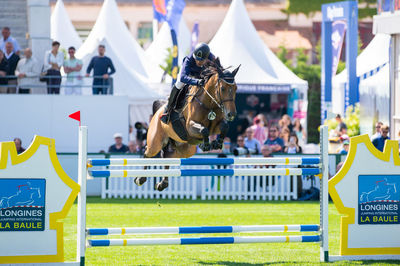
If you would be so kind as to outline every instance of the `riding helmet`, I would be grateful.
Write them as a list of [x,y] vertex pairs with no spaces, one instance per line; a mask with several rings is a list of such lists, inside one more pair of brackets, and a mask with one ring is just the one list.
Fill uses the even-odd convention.
[[201,61],[207,59],[210,53],[210,49],[208,45],[205,43],[200,43],[198,44],[197,44],[193,52],[193,56],[196,60]]

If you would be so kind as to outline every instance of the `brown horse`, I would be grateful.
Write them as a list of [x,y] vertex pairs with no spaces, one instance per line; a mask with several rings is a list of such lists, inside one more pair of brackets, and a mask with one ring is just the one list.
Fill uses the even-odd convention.
[[[221,149],[225,137],[229,128],[227,121],[232,121],[236,115],[236,109],[235,100],[237,87],[235,83],[234,78],[238,71],[240,66],[231,72],[221,67],[218,59],[214,62],[210,61],[204,66],[201,76],[205,81],[204,87],[190,86],[185,106],[179,110],[180,116],[184,118],[182,123],[187,133],[187,137],[185,141],[175,132],[171,123],[165,124],[160,119],[164,112],[165,106],[156,101],[153,105],[153,110],[154,114],[150,123],[147,135],[147,146],[144,155],[147,158],[153,157],[160,153],[162,157],[171,158],[188,158],[195,154],[197,144],[204,151],[208,151],[212,149]],[[168,186],[168,177],[164,177],[161,182],[156,184],[156,189],[161,191]],[[135,178],[136,185],[141,185],[146,181],[146,177]],[[216,140],[209,142],[209,136],[213,134],[219,134]]]

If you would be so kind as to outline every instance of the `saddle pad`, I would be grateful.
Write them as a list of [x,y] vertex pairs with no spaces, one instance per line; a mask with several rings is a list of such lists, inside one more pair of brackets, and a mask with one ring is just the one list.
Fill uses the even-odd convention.
[[180,116],[180,114],[174,111],[171,112],[170,118],[173,129],[178,136],[184,141],[187,141],[188,138],[186,130],[184,126],[185,122],[185,120],[184,118]]

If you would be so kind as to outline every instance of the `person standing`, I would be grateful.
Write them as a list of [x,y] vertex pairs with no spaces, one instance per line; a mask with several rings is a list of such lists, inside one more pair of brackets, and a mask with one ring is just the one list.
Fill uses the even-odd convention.
[[[6,43],[6,48],[5,57],[8,63],[8,67],[7,76],[15,76],[15,72],[18,62],[20,59],[19,55],[18,55],[13,52],[14,50],[13,45],[10,41]],[[9,86],[7,90],[7,93],[16,93],[17,82],[17,78],[15,77],[8,77],[8,84]]]
[[111,145],[108,150],[109,153],[127,153],[129,150],[128,146],[124,145],[122,141],[122,134],[120,133],[115,133],[114,136],[115,144]]
[[375,125],[375,134],[372,135],[371,140],[372,141],[377,138],[381,136],[381,128],[383,125],[383,123],[381,122],[377,122]]
[[81,79],[80,72],[82,68],[82,60],[76,58],[75,55],[75,48],[71,46],[71,47],[68,48],[69,59],[65,60],[64,65],[64,72],[67,73],[67,77],[65,90],[65,94],[68,95],[81,95]]
[[6,93],[7,91],[7,86],[8,82],[6,78],[4,77],[7,75],[8,67],[8,63],[6,59],[2,50],[0,48],[0,93]]
[[110,85],[109,76],[115,73],[115,69],[111,59],[105,55],[105,45],[98,45],[98,51],[99,55],[92,58],[87,68],[86,73],[86,77],[89,77],[90,73],[93,68],[93,85],[92,89],[94,94],[107,94],[107,90]]
[[382,125],[381,128],[381,136],[376,138],[372,141],[373,145],[380,151],[383,152],[383,151],[385,144],[386,140],[390,139],[388,135],[389,131],[389,126],[387,125]]
[[32,51],[29,47],[24,50],[24,55],[25,57],[20,60],[17,65],[15,72],[15,74],[18,78],[18,88],[19,93],[30,93],[31,87],[35,82],[36,81],[35,77],[39,76],[39,72],[37,68],[37,61],[32,55]]
[[44,71],[46,71],[46,75],[47,77],[46,81],[47,85],[47,90],[48,94],[59,94],[60,90],[61,79],[61,75],[60,70],[63,65],[64,61],[64,55],[60,50],[59,52],[60,43],[56,41],[52,42],[52,49],[45,53],[44,62]]
[[23,153],[25,150],[22,146],[22,142],[20,138],[14,138],[14,142],[16,146],[17,154]]
[[11,36],[10,28],[8,27],[3,27],[2,32],[2,34],[3,38],[0,38],[0,48],[4,53],[6,50],[6,44],[7,42],[11,42],[13,45],[13,52],[18,55],[19,55],[20,51],[20,47],[16,39]]

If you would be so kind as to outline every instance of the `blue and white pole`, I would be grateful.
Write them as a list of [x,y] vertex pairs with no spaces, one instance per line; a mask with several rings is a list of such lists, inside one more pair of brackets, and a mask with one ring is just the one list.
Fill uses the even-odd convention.
[[154,238],[144,239],[146,238],[138,239],[120,239],[98,240],[88,240],[89,247],[110,246],[122,246],[145,245],[184,245],[207,244],[235,244],[258,243],[278,243],[301,242],[320,242],[320,235],[310,235],[308,236],[265,236],[243,237],[210,237],[188,238]]
[[141,234],[191,234],[214,233],[229,233],[252,232],[319,232],[319,225],[245,225],[243,226],[208,226],[186,227],[141,227],[119,228],[93,228],[87,229],[87,235],[118,235]]

